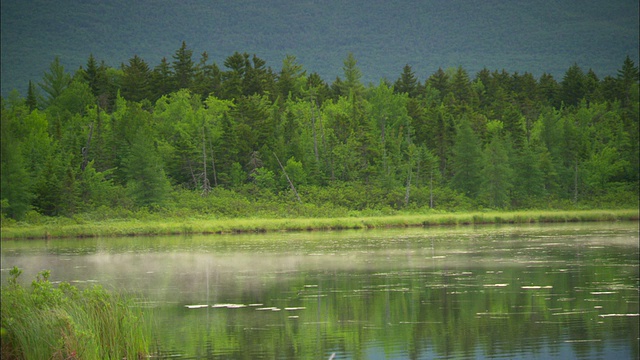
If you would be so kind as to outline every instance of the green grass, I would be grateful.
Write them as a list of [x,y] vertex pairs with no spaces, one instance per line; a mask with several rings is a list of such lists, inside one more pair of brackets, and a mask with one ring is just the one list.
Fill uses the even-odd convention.
[[86,221],[75,222],[69,219],[65,221],[53,221],[35,225],[20,223],[2,227],[2,239],[25,238],[46,238],[114,236],[163,235],[231,233],[254,232],[299,231],[378,228],[424,226],[495,224],[508,223],[528,223],[639,220],[638,208],[626,210],[592,210],[546,211],[482,212],[448,213],[407,214],[384,216],[361,216],[326,218],[245,218],[219,219],[202,217],[189,219],[177,218],[156,218],[152,217],[142,220],[131,219],[127,220]]
[[7,285],[2,287],[1,300],[2,343],[0,355],[2,359],[136,359],[147,357],[150,343],[150,323],[142,309],[134,306],[132,299],[115,293],[108,292],[100,287],[94,287],[81,291],[65,282],[56,287],[48,281],[49,271],[42,271],[30,289],[24,288],[16,280],[22,271],[14,267],[10,273],[12,277]]

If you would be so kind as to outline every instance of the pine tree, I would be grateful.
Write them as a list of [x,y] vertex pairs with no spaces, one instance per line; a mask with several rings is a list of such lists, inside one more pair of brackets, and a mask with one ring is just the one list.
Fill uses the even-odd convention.
[[540,77],[538,83],[538,98],[540,102],[549,106],[558,107],[559,103],[559,95],[560,87],[556,80],[553,77],[553,76],[547,73],[543,73]]
[[560,100],[567,106],[577,106],[586,94],[586,78],[581,68],[575,63],[566,72],[560,85]]
[[350,52],[347,57],[344,61],[343,65],[344,79],[341,85],[340,93],[347,96],[353,94],[357,98],[363,95],[364,90],[364,86],[361,82],[362,74],[360,70],[357,66],[357,61],[352,53]]
[[121,95],[126,99],[130,101],[139,102],[150,97],[151,73],[147,64],[143,59],[136,55],[130,59],[128,65],[122,65],[123,73],[121,87]]
[[286,55],[283,61],[282,68],[279,74],[277,82],[277,87],[279,95],[284,100],[288,98],[289,94],[295,99],[301,97],[301,81],[306,75],[306,71],[304,71],[302,66],[297,61],[296,57],[292,55]]
[[456,101],[462,104],[471,105],[473,98],[473,93],[469,76],[462,66],[459,66],[456,70],[454,74],[451,79],[451,88],[452,92],[455,97]]
[[440,96],[440,100],[444,99],[446,95],[448,95],[450,91],[449,76],[440,68],[428,78],[426,82],[427,85],[439,91]]
[[451,181],[451,186],[474,200],[479,195],[481,180],[481,171],[483,167],[483,158],[482,151],[479,140],[468,122],[465,118],[459,125],[452,151],[452,155],[451,166],[453,174]]
[[45,99],[46,105],[50,105],[55,99],[59,97],[62,93],[71,83],[71,75],[65,72],[64,67],[60,62],[60,58],[56,56],[53,62],[50,64],[49,71],[43,75],[43,80],[39,85],[47,95],[47,98]]
[[34,85],[31,80],[30,80],[28,84],[27,96],[25,101],[25,105],[32,111],[36,109],[38,107],[36,90]]
[[200,95],[202,99],[206,99],[209,95],[213,94],[219,96],[221,89],[221,71],[215,63],[211,64],[207,64],[209,57],[208,53],[206,51],[201,54],[201,60],[195,68],[194,81],[192,88],[195,93]]
[[155,103],[159,98],[172,92],[177,90],[174,85],[173,78],[173,73],[167,59],[163,57],[161,60],[160,64],[157,65],[152,72],[151,77],[152,98],[151,99],[152,103]]
[[495,208],[503,208],[508,206],[510,199],[509,194],[512,187],[512,182],[513,172],[510,166],[507,149],[504,140],[499,134],[495,134],[484,150],[484,165],[482,169],[480,195],[489,206]]
[[177,89],[190,89],[192,85],[195,71],[194,65],[192,58],[193,51],[188,49],[184,40],[179,50],[177,50],[173,56],[174,61],[173,62],[174,82]]
[[635,103],[637,107],[638,100],[638,85],[640,78],[640,74],[638,68],[627,54],[622,67],[618,72],[617,79],[619,86],[620,96],[623,107],[630,107]]
[[91,53],[87,61],[86,68],[83,73],[84,80],[88,83],[94,95],[94,96],[98,97],[100,95],[99,88],[99,67],[96,60]]
[[9,112],[2,107],[2,118],[0,126],[0,174],[0,198],[2,202],[2,217],[7,216],[18,220],[22,219],[31,206],[33,195],[31,187],[32,183],[32,178],[28,170],[28,166],[23,155],[19,141],[14,134],[15,128],[12,117],[6,112]]
[[132,144],[127,157],[123,161],[124,172],[126,176],[126,183],[129,196],[134,199],[138,206],[162,206],[167,198],[171,189],[170,184],[165,174],[163,167],[161,158],[159,156],[147,129],[141,128],[135,138],[135,142]]
[[513,178],[512,183],[513,187],[512,194],[512,201],[517,206],[525,206],[530,203],[547,195],[547,190],[545,187],[544,167],[551,164],[544,163],[548,161],[548,151],[541,149],[537,149],[530,143],[526,143],[524,147],[520,150],[516,150],[512,149],[510,156],[510,163],[513,170]]
[[245,84],[244,80],[247,74],[248,68],[250,67],[249,54],[236,52],[224,60],[224,65],[228,70],[222,74],[223,81],[222,86],[222,95],[224,99],[232,100],[236,100],[246,93],[244,88]]
[[411,99],[418,95],[419,84],[411,67],[408,63],[403,67],[403,72],[400,77],[396,81],[394,85],[394,91],[397,93],[407,93]]

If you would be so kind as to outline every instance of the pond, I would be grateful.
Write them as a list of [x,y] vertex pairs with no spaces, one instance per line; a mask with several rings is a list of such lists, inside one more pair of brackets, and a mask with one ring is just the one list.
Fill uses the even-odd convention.
[[17,266],[25,270],[21,281],[31,281],[39,270],[50,269],[52,281],[67,281],[82,287],[93,283],[135,294],[141,306],[150,307],[155,315],[154,357],[190,359],[376,359],[495,358],[634,359],[639,357],[639,247],[638,222],[444,227],[378,230],[177,237],[153,237],[2,241],[2,284],[6,283],[10,267]]

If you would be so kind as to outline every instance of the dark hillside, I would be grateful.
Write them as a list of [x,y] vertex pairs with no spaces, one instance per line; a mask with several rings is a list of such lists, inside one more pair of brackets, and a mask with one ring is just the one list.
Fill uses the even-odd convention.
[[235,51],[254,53],[266,60],[268,66],[278,70],[286,53],[295,55],[308,71],[317,72],[330,82],[342,73],[342,63],[348,53],[353,52],[363,73],[363,81],[377,83],[383,76],[394,81],[408,62],[422,81],[440,67],[464,66],[472,74],[483,68],[533,73],[536,77],[546,71],[559,78],[574,61],[585,69],[591,68],[600,76],[613,75],[627,54],[638,63],[638,2],[634,0],[582,1],[578,7],[574,1],[405,1],[399,2],[377,1],[166,1],[41,1],[3,0],[1,10],[2,94],[6,96],[11,89],[17,88],[24,94],[29,79],[38,82],[56,54],[70,72],[85,64],[90,53],[111,66],[117,66],[137,54],[154,67],[163,56],[170,58],[184,39],[194,52],[195,61],[204,50],[218,64]]

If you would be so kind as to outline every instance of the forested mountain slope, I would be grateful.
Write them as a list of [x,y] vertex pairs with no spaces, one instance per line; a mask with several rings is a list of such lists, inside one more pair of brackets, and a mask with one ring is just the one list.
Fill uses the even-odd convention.
[[3,0],[1,4],[2,94],[7,97],[9,91],[17,87],[24,96],[29,79],[37,83],[55,55],[69,71],[79,68],[91,54],[111,67],[118,67],[136,54],[153,67],[185,40],[197,55],[205,51],[221,67],[224,59],[235,51],[258,55],[276,69],[286,54],[295,55],[304,67],[319,74],[328,83],[341,73],[342,61],[348,53],[353,53],[358,60],[365,84],[384,78],[394,79],[405,64],[411,65],[421,81],[439,68],[463,66],[472,75],[483,68],[531,73],[537,77],[547,72],[558,78],[575,62],[587,71],[591,67],[599,76],[613,75],[626,55],[638,63],[638,2],[633,0],[545,1],[541,0],[491,1],[345,1],[306,0],[302,1],[132,1],[124,0],[102,1],[31,1]]

